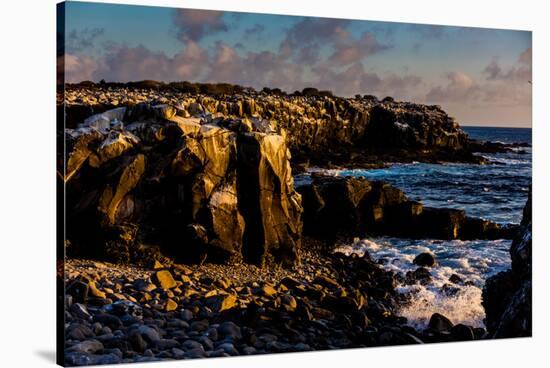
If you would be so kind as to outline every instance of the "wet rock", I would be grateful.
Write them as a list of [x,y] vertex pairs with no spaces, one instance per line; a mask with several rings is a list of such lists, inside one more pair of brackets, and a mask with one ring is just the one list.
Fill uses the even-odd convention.
[[228,343],[223,343],[218,346],[217,348],[222,350],[227,354],[233,356],[240,355],[238,351],[232,343],[226,342]]
[[474,332],[472,328],[472,327],[464,325],[465,324],[457,324],[450,329],[451,335],[456,341],[465,341],[474,340],[475,338]]
[[435,264],[435,259],[433,255],[425,252],[418,255],[414,258],[413,263],[419,266],[433,267]]
[[144,352],[147,348],[147,343],[140,333],[138,331],[134,331],[128,335],[128,340],[132,345],[133,349],[138,352]]
[[78,352],[82,353],[93,354],[99,352],[101,352],[104,348],[103,344],[100,342],[96,340],[86,340],[72,346],[66,351],[71,352]]
[[242,335],[240,327],[238,326],[234,323],[230,321],[226,322],[224,322],[220,324],[220,325],[217,329],[219,336],[222,340],[227,338],[231,340],[232,341],[234,341],[242,339]]
[[194,331],[202,332],[208,330],[209,326],[209,322],[206,320],[198,320],[200,321],[195,321],[191,322],[190,327],[191,330]]
[[180,313],[180,317],[185,321],[190,321],[192,318],[193,320],[193,314],[190,310],[186,309],[182,309]]
[[87,309],[85,305],[78,303],[76,303],[71,305],[70,310],[71,314],[72,314],[77,317],[86,320],[90,320],[91,316]]
[[145,341],[149,344],[156,344],[161,338],[158,331],[154,328],[150,326],[144,325],[139,325],[135,330],[136,333],[140,334]]
[[74,352],[65,354],[65,364],[72,366],[96,365],[113,364],[117,364],[122,362],[122,359],[117,355],[112,353],[103,355],[99,355],[83,353],[79,352]]
[[183,347],[187,350],[194,350],[192,349],[201,350],[205,351],[204,350],[203,346],[199,342],[192,340],[187,340],[183,342],[182,347]]
[[425,285],[431,282],[431,274],[429,270],[423,267],[418,267],[414,272],[410,271],[409,270],[406,274],[406,280],[408,284],[421,283],[419,284]]
[[453,323],[446,317],[438,313],[434,313],[430,318],[430,320],[428,324],[428,328],[438,332],[449,331],[453,327]]
[[81,341],[86,339],[94,335],[93,331],[87,326],[79,323],[72,323],[66,330],[66,338],[69,339],[77,340]]
[[120,329],[123,325],[123,324],[119,318],[113,315],[105,313],[98,313],[100,314],[96,314],[92,317],[94,322],[98,322],[102,324],[107,326],[113,330]]
[[456,274],[452,274],[449,279],[450,282],[455,284],[459,284],[463,283],[463,281],[461,277]]
[[74,280],[67,286],[66,290],[66,294],[71,295],[76,303],[85,303],[87,299],[89,291],[88,284],[78,280]]

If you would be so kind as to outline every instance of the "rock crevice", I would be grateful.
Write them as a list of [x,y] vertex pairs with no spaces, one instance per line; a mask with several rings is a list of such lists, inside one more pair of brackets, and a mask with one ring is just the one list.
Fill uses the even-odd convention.
[[[66,185],[69,253],[91,256],[105,256],[113,260],[139,259],[143,244],[161,245],[161,250],[187,260],[203,260],[208,256],[211,261],[244,260],[255,264],[278,263],[290,265],[297,261],[301,234],[301,197],[294,189],[290,166],[290,154],[283,137],[273,132],[249,131],[241,128],[242,122],[235,122],[231,127],[199,119],[180,118],[172,114],[169,106],[137,105],[122,111],[109,111],[89,118],[76,129],[66,129],[65,135],[68,143],[66,165],[60,169]],[[109,244],[120,244],[123,239],[126,245],[112,248]]]

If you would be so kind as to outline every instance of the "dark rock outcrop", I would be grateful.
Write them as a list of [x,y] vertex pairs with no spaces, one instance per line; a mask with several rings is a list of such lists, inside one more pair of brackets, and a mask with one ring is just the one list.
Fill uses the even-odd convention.
[[290,265],[297,261],[301,235],[301,197],[294,189],[290,166],[290,156],[284,137],[275,133],[268,121],[254,125],[247,121],[222,119],[215,121],[181,117],[175,107],[166,104],[152,105],[142,103],[129,108],[122,107],[89,117],[75,129],[65,129],[66,163],[60,158],[59,174],[64,178],[66,191],[67,239],[74,254],[105,258],[121,262],[135,262],[161,260],[163,252],[190,261],[199,261],[208,256],[211,261],[242,260],[257,264],[272,262]]
[[512,262],[512,268],[487,279],[483,292],[483,303],[486,313],[485,324],[490,335],[495,338],[523,337],[532,335],[532,239],[532,222],[531,193],[524,209],[520,232],[513,241],[510,251]]
[[421,203],[409,200],[403,192],[389,184],[379,181],[369,181],[363,178],[315,176],[311,184],[300,186],[297,190],[301,193],[304,210],[304,233],[320,239],[335,240],[341,237],[346,238],[367,234],[419,238],[454,239],[485,239],[512,238],[516,229],[512,226],[502,226],[486,220],[470,218],[461,210],[424,207]]
[[86,117],[116,106],[133,107],[139,101],[146,101],[156,104],[168,104],[174,106],[171,112],[183,117],[200,117],[210,121],[221,118],[242,119],[253,122],[264,120],[276,122],[272,128],[281,134],[287,133],[287,144],[297,163],[331,164],[351,166],[363,166],[383,161],[443,161],[482,162],[483,158],[474,155],[467,134],[461,130],[457,122],[438,106],[433,106],[396,101],[389,99],[379,100],[370,96],[357,96],[353,98],[342,98],[323,93],[292,95],[280,94],[241,88],[231,94],[206,94],[197,90],[181,92],[177,88],[151,89],[141,85],[127,84],[106,89],[99,85],[82,87],[73,86],[66,89],[64,110],[66,127],[73,128]]

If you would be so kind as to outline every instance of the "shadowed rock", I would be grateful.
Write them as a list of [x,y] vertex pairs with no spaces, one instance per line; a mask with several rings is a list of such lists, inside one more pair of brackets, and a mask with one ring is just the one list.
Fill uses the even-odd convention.
[[[185,261],[238,261],[242,259],[254,264],[281,263],[289,266],[297,261],[301,235],[301,197],[294,189],[290,165],[290,155],[284,137],[275,133],[270,124],[223,120],[215,122],[178,116],[173,106],[139,104],[129,108],[121,108],[88,118],[79,128],[65,130],[69,141],[67,166],[59,168],[65,179],[67,195],[68,235],[73,253],[122,262],[140,262],[152,257],[150,261],[163,259],[158,249]],[[129,125],[118,119],[129,119]]]
[[524,208],[520,231],[515,238],[510,249],[512,264],[511,269],[500,273],[488,279],[483,290],[483,303],[486,313],[485,323],[489,334],[495,338],[522,337],[532,335],[532,253],[532,225],[531,192]]
[[[511,238],[515,233],[513,226],[504,226],[484,220],[467,217],[463,210],[424,207],[421,203],[409,200],[403,192],[389,184],[379,181],[370,181],[363,178],[343,177],[324,177],[316,176],[310,184],[297,188],[302,195],[304,211],[304,233],[321,239],[333,241],[340,237],[348,238],[360,235],[388,235],[415,238],[458,239],[484,239]],[[480,223],[484,226],[472,226]]]

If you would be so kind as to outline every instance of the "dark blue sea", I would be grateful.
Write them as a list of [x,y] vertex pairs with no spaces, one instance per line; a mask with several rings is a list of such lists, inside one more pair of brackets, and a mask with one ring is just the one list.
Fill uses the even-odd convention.
[[[531,147],[518,147],[516,152],[497,154],[481,154],[490,162],[485,165],[453,163],[443,164],[412,163],[408,164],[396,163],[385,169],[367,170],[330,170],[326,173],[343,176],[362,176],[368,179],[377,179],[386,181],[401,189],[412,199],[420,201],[426,206],[464,209],[469,216],[480,217],[500,223],[519,223],[521,219],[522,209],[526,201],[531,180]],[[531,129],[517,128],[467,127],[463,128],[472,138],[507,143],[531,143]],[[297,181],[306,179],[302,177]]]
[[[506,240],[443,241],[432,239],[419,240],[387,237],[356,239],[353,244],[340,245],[337,250],[346,253],[369,253],[389,270],[403,274],[416,268],[411,261],[421,252],[432,252],[439,263],[430,270],[433,282],[427,285],[399,285],[398,291],[410,296],[410,303],[402,306],[400,314],[408,318],[409,324],[424,328],[432,313],[437,312],[447,316],[454,322],[483,327],[484,310],[481,304],[481,294],[485,279],[510,267],[509,247],[512,241]],[[532,147],[519,147],[514,152],[495,154],[481,154],[488,160],[488,164],[482,165],[449,163],[441,164],[412,163],[408,164],[396,163],[385,169],[365,170],[331,170],[311,169],[334,175],[364,177],[368,179],[384,180],[403,190],[409,198],[421,201],[426,206],[464,209],[469,216],[479,217],[502,223],[519,223],[527,197],[532,174]],[[508,143],[531,143],[531,129],[519,128],[463,127],[471,138]],[[466,281],[471,281],[472,285],[452,286],[458,288],[449,294],[449,277],[454,273]],[[296,177],[297,185],[308,180],[308,174]]]

